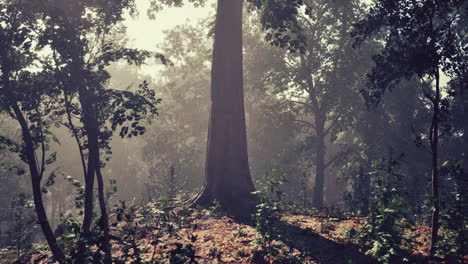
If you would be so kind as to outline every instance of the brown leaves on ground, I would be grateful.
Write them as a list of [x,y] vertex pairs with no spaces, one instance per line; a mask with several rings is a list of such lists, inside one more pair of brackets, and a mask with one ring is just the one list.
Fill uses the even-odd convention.
[[[136,212],[133,222],[122,221],[111,230],[117,237],[122,230],[138,227],[134,237],[143,260],[153,260],[157,263],[169,263],[171,253],[189,245],[195,250],[196,260],[201,263],[253,263],[252,256],[257,247],[255,243],[257,236],[255,228],[252,224],[239,223],[226,216],[218,215],[207,209],[172,208],[165,226],[161,225],[161,212],[156,204],[149,204],[143,207],[147,213],[151,212],[151,216],[140,213],[141,209]],[[343,219],[300,215],[285,214],[280,216],[283,221],[282,229],[290,239],[289,243],[283,240],[284,244],[293,243],[295,250],[294,254],[298,254],[302,250],[306,250],[311,259],[310,263],[346,263],[351,260],[355,263],[373,263],[372,259],[364,255],[364,246],[353,244],[349,239],[350,230],[359,230],[366,219],[355,217]],[[428,247],[427,238],[430,230],[426,227],[416,227],[410,232],[418,232],[423,234],[416,239],[416,254],[427,254]],[[113,240],[113,256],[118,257],[123,255],[124,242]],[[32,259],[43,259],[34,263],[45,263],[44,254],[38,254]],[[133,263],[134,259],[128,259],[126,263]],[[133,253],[133,249],[128,252]]]

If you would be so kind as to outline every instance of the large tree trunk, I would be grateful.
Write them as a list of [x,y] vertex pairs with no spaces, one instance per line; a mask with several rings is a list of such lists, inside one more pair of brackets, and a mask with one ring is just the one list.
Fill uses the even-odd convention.
[[242,18],[243,0],[218,0],[213,56],[211,92],[211,106],[205,176],[205,184],[203,190],[195,200],[195,204],[206,206],[217,200],[225,211],[230,215],[240,217],[249,216],[254,211],[256,202],[253,194],[254,188],[249,169],[247,147],[243,91],[242,46]]
[[324,119],[320,116],[316,115],[315,122],[316,127],[317,145],[317,149],[315,163],[315,183],[313,191],[313,206],[318,209],[323,207],[324,203],[324,196],[325,174],[325,157],[326,153],[325,140],[325,123]]
[[439,128],[440,97],[439,68],[437,68],[435,72],[436,82],[436,90],[435,97],[433,101],[433,114],[430,135],[430,142],[432,158],[432,196],[433,202],[432,221],[431,240],[430,251],[431,255],[434,255],[436,247],[438,240],[439,218],[440,205],[439,198],[439,188],[438,184],[439,180],[438,155]]

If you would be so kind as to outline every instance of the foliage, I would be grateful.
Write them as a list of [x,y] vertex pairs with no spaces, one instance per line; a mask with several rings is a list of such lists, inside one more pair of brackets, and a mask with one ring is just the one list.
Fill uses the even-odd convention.
[[457,28],[464,11],[464,1],[437,1],[425,0],[416,5],[410,0],[380,0],[373,5],[365,18],[357,24],[353,33],[358,45],[367,39],[382,31],[386,31],[386,42],[384,50],[373,58],[377,65],[368,75],[369,81],[368,89],[362,91],[369,103],[378,103],[386,90],[390,90],[395,87],[401,79],[410,77],[414,75],[421,77],[428,75],[433,76],[437,73],[434,69],[439,68],[450,77],[462,76],[466,69],[466,53],[463,52],[461,35],[457,34]]
[[374,200],[371,206],[369,215],[364,225],[360,231],[359,237],[362,243],[369,243],[371,248],[366,251],[366,254],[375,257],[382,263],[394,263],[407,262],[405,249],[412,249],[412,240],[405,237],[405,230],[410,229],[411,225],[405,215],[405,203],[399,192],[392,181],[393,176],[399,177],[399,174],[395,171],[395,167],[398,163],[392,159],[388,159],[382,168],[377,164],[374,165],[376,175],[378,181],[374,195]]
[[204,6],[206,2],[206,0],[150,0],[150,7],[147,11],[147,13],[148,17],[152,19],[156,19],[157,13],[168,7],[180,7],[187,3],[191,3],[192,4],[196,7]]
[[148,189],[149,197],[153,200],[157,200],[166,199],[172,203],[175,200],[179,198],[183,193],[185,182],[176,170],[175,166],[171,165],[168,170],[161,173],[154,167],[148,171],[153,175],[149,176]]
[[254,7],[260,11],[260,21],[266,33],[265,40],[275,46],[282,48],[286,48],[291,52],[305,52],[305,46],[307,45],[306,36],[301,25],[298,21],[301,14],[312,19],[312,9],[308,1],[296,0],[248,0]]
[[359,230],[358,230],[352,226],[345,225],[341,225],[337,231],[337,232],[344,242],[348,244],[356,244],[360,242],[359,239]]
[[416,3],[411,0],[381,0],[375,2],[364,19],[356,24],[353,34],[358,45],[368,38],[380,33],[385,35],[385,46],[379,54],[373,57],[376,66],[367,75],[367,88],[361,90],[368,106],[374,107],[380,103],[383,94],[387,91],[397,87],[402,79],[409,79],[416,75],[420,80],[422,92],[431,106],[432,114],[429,132],[425,137],[429,143],[432,157],[431,165],[432,175],[432,215],[431,254],[434,254],[438,238],[440,208],[439,185],[439,144],[442,129],[440,125],[448,104],[443,97],[443,88],[440,82],[442,73],[452,78],[457,78],[466,75],[467,69],[464,34],[464,30],[459,30],[459,22],[463,23],[463,18],[466,14],[466,1],[438,1],[426,0]]
[[120,223],[124,223],[123,227],[120,231],[120,238],[124,246],[122,249],[122,256],[116,259],[116,263],[143,263],[142,260],[141,254],[146,253],[139,248],[138,241],[138,236],[139,226],[144,223],[147,219],[138,218],[137,212],[137,208],[134,204],[128,207],[124,201],[120,201],[120,205],[116,209],[116,222],[113,223],[112,226],[116,226]]
[[32,235],[34,234],[34,230],[37,226],[35,225],[36,219],[32,210],[34,205],[30,199],[30,195],[23,193],[18,193],[13,199],[11,203],[10,210],[11,215],[12,219],[13,229],[9,232],[10,248],[15,252],[17,260],[21,262],[23,254],[29,252],[32,248]]
[[84,205],[84,188],[78,180],[74,178],[70,175],[66,175],[65,173],[62,173],[62,175],[67,182],[75,189],[74,206],[75,208],[80,210],[79,214],[81,215],[83,214],[82,209]]
[[448,181],[453,183],[452,191],[448,193],[442,198],[444,211],[442,211],[441,220],[443,230],[441,240],[438,246],[437,253],[442,256],[444,256],[450,261],[459,263],[463,263],[464,254],[468,251],[468,230],[467,225],[468,221],[468,217],[466,213],[467,194],[465,190],[468,183],[467,180],[466,175],[464,175],[463,160],[459,161],[451,162],[448,161],[443,164],[443,174],[446,175]]
[[281,206],[282,200],[285,194],[280,188],[284,182],[287,174],[281,174],[274,168],[271,175],[267,173],[265,183],[259,183],[258,191],[254,192],[257,196],[259,200],[259,204],[257,206],[257,211],[253,216],[255,222],[255,226],[257,234],[257,239],[255,242],[258,247],[254,252],[252,256],[253,261],[256,262],[266,257],[270,261],[280,258],[280,254],[284,248],[280,241],[285,238],[284,230],[282,228],[282,221],[278,215],[281,211]]
[[[156,203],[152,203],[142,206],[135,204],[128,206],[123,200],[116,208],[116,218],[112,225],[113,227],[118,229],[119,233],[118,237],[115,237],[117,243],[122,246],[122,255],[114,260],[117,263],[155,263],[155,261],[162,261],[160,263],[198,263],[199,256],[197,256],[193,244],[198,238],[193,235],[187,234],[187,238],[183,238],[177,234],[178,229],[181,225],[174,216],[173,208],[168,200],[162,200]],[[150,249],[141,246],[144,238],[150,239],[151,250],[153,251],[151,259],[147,260],[143,260],[143,254],[149,253]],[[180,242],[172,243],[163,245],[162,237],[166,235],[171,236],[176,236]],[[157,254],[157,251],[162,249],[167,251]]]

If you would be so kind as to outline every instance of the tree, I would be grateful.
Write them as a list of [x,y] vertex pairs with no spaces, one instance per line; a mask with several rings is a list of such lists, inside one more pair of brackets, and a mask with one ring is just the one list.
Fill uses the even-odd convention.
[[380,160],[392,152],[398,155],[403,155],[402,162],[399,166],[409,178],[402,178],[398,190],[408,190],[406,199],[410,201],[415,206],[414,210],[419,213],[421,209],[420,205],[423,201],[425,188],[421,188],[426,181],[425,176],[428,172],[427,163],[428,152],[424,146],[413,143],[426,133],[428,111],[422,93],[412,88],[421,84],[414,78],[408,81],[403,81],[400,86],[401,88],[386,96],[374,111],[367,111],[364,101],[358,104],[356,116],[350,128],[346,131],[341,140],[352,146],[352,151],[340,169],[339,176],[340,180],[346,184],[345,197],[346,206],[363,215],[367,215],[371,199],[371,193],[376,187],[377,180],[372,171],[372,164]]
[[[214,34],[213,59],[212,63],[211,104],[205,177],[205,184],[201,192],[195,199],[194,204],[205,205],[211,204],[214,200],[218,200],[223,208],[230,214],[241,217],[250,216],[255,208],[255,198],[252,194],[254,187],[250,174],[248,160],[243,90],[242,21],[243,1],[239,0],[228,1],[218,0]],[[296,16],[303,2],[299,0],[287,1],[265,1],[251,0],[252,5],[261,10],[261,20],[264,30],[269,30],[266,37],[272,44],[296,51],[303,49],[303,36],[297,24]]]
[[34,225],[36,223],[36,219],[31,211],[32,206],[30,204],[29,195],[22,193],[18,193],[13,199],[11,203],[10,212],[12,216],[13,224],[13,229],[10,235],[10,239],[14,246],[13,247],[16,252],[17,261],[21,261],[22,253],[32,247],[32,237]]
[[255,207],[255,199],[253,195],[254,187],[250,174],[248,160],[243,90],[242,49],[242,22],[243,0],[219,0],[217,10],[215,26],[215,33],[211,78],[211,103],[206,164],[206,181],[202,191],[196,199],[194,204],[205,205],[210,205],[213,201],[218,200],[221,206],[230,214],[236,216],[250,216]]
[[[19,144],[9,140],[3,141],[13,148],[28,165],[31,181],[34,203],[38,220],[48,244],[56,260],[62,263],[65,257],[57,242],[49,223],[43,201],[41,182],[47,165],[54,161],[46,156],[48,136],[50,136],[49,128],[53,120],[54,97],[57,93],[56,87],[50,84],[50,72],[46,70],[35,73],[28,72],[27,68],[38,62],[37,56],[31,48],[33,41],[37,41],[38,36],[34,33],[35,19],[37,18],[26,3],[18,1],[1,2],[0,4],[1,15],[0,58],[1,75],[0,94],[0,112],[6,111],[13,118],[17,120],[20,126],[23,143]],[[36,149],[40,151],[38,156]]]
[[[109,160],[111,152],[110,143],[114,131],[120,128],[120,137],[132,137],[143,135],[146,130],[142,123],[156,114],[157,110],[156,106],[161,101],[155,98],[155,92],[148,87],[148,83],[144,82],[134,91],[114,89],[107,86],[110,76],[106,68],[113,62],[125,60],[130,64],[140,65],[154,53],[126,48],[125,28],[118,24],[123,20],[123,11],[127,9],[132,10],[133,1],[122,0],[109,2],[60,1],[60,4],[54,3],[47,5],[43,12],[46,17],[47,30],[42,39],[41,44],[52,48],[54,61],[53,67],[57,75],[57,82],[63,93],[64,97],[65,112],[68,118],[68,126],[77,143],[80,153],[85,181],[85,203],[82,231],[84,240],[80,240],[79,249],[76,257],[82,262],[84,257],[83,251],[86,247],[83,242],[89,237],[93,218],[93,205],[94,181],[97,180],[98,198],[101,215],[97,226],[103,233],[102,247],[105,253],[104,262],[111,263],[112,259],[110,242],[108,216],[102,171],[104,164],[104,157]],[[82,127],[77,127],[74,123],[70,113],[79,116]],[[166,60],[158,53],[157,57],[165,64]],[[87,151],[86,163],[83,149]],[[87,16],[88,11],[96,15]]]
[[[105,234],[96,244],[105,251],[104,263],[110,263],[112,259],[109,238],[109,228],[103,177],[101,171],[104,164],[101,158],[103,150],[108,157],[111,153],[109,143],[113,132],[120,128],[120,135],[125,138],[145,134],[145,127],[141,125],[143,121],[158,113],[156,106],[160,100],[155,98],[155,92],[148,87],[148,83],[144,82],[135,92],[106,88],[107,81],[110,77],[105,68],[113,62],[123,59],[138,65],[152,54],[148,52],[125,48],[125,39],[120,38],[125,32],[122,27],[115,26],[122,20],[123,9],[132,7],[132,1],[121,1],[88,3],[83,1],[52,1],[46,2],[17,1],[9,3],[2,3],[2,31],[0,57],[1,67],[1,112],[6,111],[20,123],[24,146],[2,137],[2,144],[7,144],[28,163],[33,189],[33,194],[37,215],[47,241],[56,259],[60,262],[64,262],[65,256],[58,246],[48,221],[41,193],[54,181],[50,176],[44,187],[40,185],[47,166],[56,160],[55,152],[47,158],[48,141],[55,138],[49,131],[51,124],[60,125],[64,114],[68,120],[67,127],[71,130],[79,148],[86,183],[85,194],[85,214],[83,222],[83,239],[88,237],[93,217],[93,186],[96,178],[98,185],[98,194],[101,216],[97,230]],[[78,255],[78,262],[83,262],[85,257],[82,253],[86,245],[86,240],[80,239]],[[83,127],[75,127],[73,115],[83,123]],[[33,66],[38,67],[40,71],[27,71]],[[165,62],[164,56],[157,54],[158,58]],[[36,155],[36,149],[40,149],[40,154]],[[94,14],[86,17],[89,11]]]
[[409,78],[416,75],[423,81],[421,87],[432,106],[431,126],[427,137],[431,150],[432,190],[432,228],[431,253],[434,253],[438,237],[440,207],[439,202],[439,152],[440,118],[442,103],[441,71],[450,77],[462,76],[466,68],[466,53],[464,56],[461,38],[454,29],[462,15],[461,11],[464,6],[464,0],[438,1],[428,0],[416,2],[409,0],[380,0],[373,5],[365,19],[356,24],[356,30],[354,34],[358,43],[379,32],[386,33],[385,47],[379,55],[374,57],[376,66],[368,75],[368,89],[362,92],[370,104],[377,104],[385,91],[397,86],[398,82],[404,78]]
[[[370,60],[366,59],[368,54],[351,50],[351,39],[348,33],[360,14],[361,8],[359,3],[355,1],[346,1],[336,5],[323,1],[314,1],[309,4],[311,19],[304,15],[298,16],[298,22],[305,37],[305,46],[302,52],[288,55],[283,58],[284,69],[277,72],[271,82],[278,83],[275,93],[283,99],[283,104],[289,107],[295,114],[293,122],[297,125],[304,128],[306,138],[304,144],[305,155],[312,156],[314,171],[315,179],[313,190],[313,205],[318,208],[324,206],[324,194],[326,175],[327,170],[350,151],[345,147],[339,151],[334,151],[328,142],[336,142],[337,134],[349,126],[354,114],[355,102],[358,98],[358,94],[355,88],[363,84],[359,77],[370,68]],[[354,66],[356,60],[360,61],[359,66]],[[370,44],[369,48],[370,52],[373,48]]]
[[200,21],[191,21],[164,33],[164,41],[159,48],[174,63],[171,67],[164,68],[154,82],[162,98],[165,111],[160,114],[158,123],[154,125],[152,129],[148,129],[149,136],[144,138],[145,144],[142,150],[143,158],[139,170],[144,180],[150,183],[145,185],[150,198],[155,198],[164,191],[166,184],[161,185],[160,182],[166,182],[166,176],[172,164],[175,168],[178,177],[177,182],[184,185],[184,190],[191,191],[203,184],[205,154],[207,133],[206,128],[208,124],[209,100],[210,71],[211,53],[213,44],[211,36],[207,38],[211,22],[208,18]]

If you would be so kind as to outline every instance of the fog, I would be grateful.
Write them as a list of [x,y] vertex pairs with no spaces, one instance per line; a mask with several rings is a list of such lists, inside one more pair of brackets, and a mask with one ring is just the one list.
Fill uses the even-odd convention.
[[[0,140],[0,247],[9,248],[12,234],[18,230],[18,219],[30,219],[32,228],[25,241],[55,243],[53,232],[64,223],[87,235],[99,215],[99,232],[104,233],[103,253],[109,254],[109,219],[120,215],[120,207],[168,202],[172,210],[178,206],[205,207],[212,203],[226,211],[227,216],[244,217],[255,212],[257,197],[264,204],[276,199],[285,211],[271,213],[325,217],[371,217],[394,201],[403,207],[401,217],[439,229],[439,206],[444,217],[450,214],[466,165],[467,134],[466,51],[466,16],[453,10],[465,5],[444,7],[435,16],[446,16],[420,22],[421,17],[400,15],[383,5],[370,8],[375,1],[347,1],[307,0],[293,7],[283,1],[269,5],[266,1],[230,2],[220,9],[215,0],[171,1],[111,1],[107,4],[51,1],[43,8],[1,1],[1,29]],[[407,10],[427,7],[408,5]],[[271,196],[261,196],[268,189]]]

